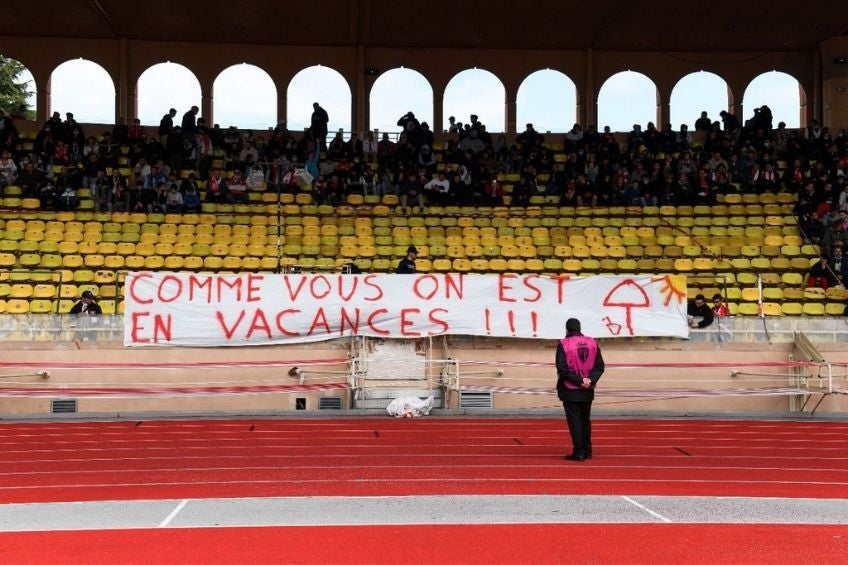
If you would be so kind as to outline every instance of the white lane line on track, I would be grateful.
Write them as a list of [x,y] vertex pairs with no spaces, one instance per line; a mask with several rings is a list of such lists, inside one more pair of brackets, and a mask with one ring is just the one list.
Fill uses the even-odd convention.
[[189,501],[189,499],[183,499],[172,511],[157,527],[159,528],[163,528],[167,527],[170,523],[177,515],[187,504]]
[[654,517],[665,523],[672,523],[672,521],[664,516],[654,511],[640,503],[632,499],[627,496],[622,495],[621,498]]

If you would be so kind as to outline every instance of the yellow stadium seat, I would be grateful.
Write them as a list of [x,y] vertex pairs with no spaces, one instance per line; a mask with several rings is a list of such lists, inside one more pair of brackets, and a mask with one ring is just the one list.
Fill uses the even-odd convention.
[[758,316],[760,313],[759,305],[754,302],[743,302],[738,304],[738,314],[744,316]]
[[825,305],[820,302],[805,302],[803,305],[803,314],[807,315],[816,316],[821,316],[825,314]]
[[825,314],[831,316],[843,316],[846,308],[846,304],[834,302],[830,302],[825,305]]
[[780,305],[780,309],[781,313],[785,316],[799,316],[804,313],[804,307],[800,303],[796,302],[785,302]]

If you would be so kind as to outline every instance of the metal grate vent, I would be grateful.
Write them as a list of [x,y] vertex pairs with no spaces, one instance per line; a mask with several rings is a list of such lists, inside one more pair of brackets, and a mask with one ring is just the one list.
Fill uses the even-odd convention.
[[319,410],[341,410],[341,397],[320,397],[319,400]]
[[493,395],[489,392],[460,392],[460,408],[486,408],[490,409],[493,408]]
[[51,413],[76,413],[78,410],[77,403],[77,399],[53,399],[51,405]]

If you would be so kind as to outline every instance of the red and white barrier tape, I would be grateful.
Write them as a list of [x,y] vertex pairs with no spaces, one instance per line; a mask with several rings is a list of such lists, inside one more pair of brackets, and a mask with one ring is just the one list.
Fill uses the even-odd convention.
[[[702,397],[741,396],[785,396],[807,394],[817,391],[794,387],[768,387],[764,388],[737,388],[715,389],[693,389],[677,388],[655,389],[607,389],[599,390],[599,394],[606,397],[627,398],[679,398]],[[458,389],[462,392],[489,392],[519,394],[532,394],[551,395],[556,394],[556,390],[551,388],[521,387],[504,387],[463,385]]]
[[0,397],[55,397],[60,396],[91,397],[192,396],[249,395],[277,393],[288,393],[350,389],[349,385],[345,383],[314,384],[229,386],[198,386],[190,387],[186,386],[139,387],[63,387],[59,386],[43,387],[35,385],[27,387],[0,387]]
[[[784,362],[722,362],[716,363],[694,362],[642,363],[605,363],[606,369],[616,368],[719,368],[788,367],[802,367],[819,366],[821,363],[792,361]],[[478,360],[449,360],[446,362],[455,362],[461,365],[475,365],[509,367],[555,367],[555,362],[513,362]]]
[[303,367],[347,364],[350,360],[345,358],[337,359],[279,360],[247,361],[212,361],[147,363],[143,362],[91,362],[65,363],[28,361],[22,362],[0,362],[0,369],[15,368],[31,368],[48,370],[111,369],[132,369],[143,370],[176,369],[227,368],[244,368]]

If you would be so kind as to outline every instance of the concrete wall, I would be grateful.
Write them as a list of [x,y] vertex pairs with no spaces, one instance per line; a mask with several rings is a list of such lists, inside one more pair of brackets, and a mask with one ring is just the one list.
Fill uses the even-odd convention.
[[[5,338],[0,345],[0,387],[23,387],[33,392],[40,387],[98,387],[121,386],[140,389],[162,386],[198,387],[298,383],[287,372],[293,366],[306,367],[306,384],[347,381],[345,360],[353,350],[350,339],[305,345],[228,348],[125,348],[115,338],[121,325],[118,318],[101,329],[101,339],[85,341],[70,328],[51,333],[43,329],[33,333],[25,340],[0,319],[0,332]],[[783,318],[766,320],[771,330],[766,338],[760,319],[740,318],[727,321],[725,328],[693,333],[691,340],[649,339],[603,341],[604,359],[611,366],[605,375],[597,403],[599,409],[641,413],[660,412],[688,413],[709,412],[732,412],[789,413],[789,397],[757,396],[645,400],[619,397],[615,392],[624,389],[647,391],[674,388],[709,390],[787,386],[789,367],[744,367],[745,364],[787,362],[792,356],[791,334],[804,325],[827,362],[841,364],[835,368],[842,385],[848,387],[848,322],[844,319]],[[536,363],[553,363],[555,342],[542,340],[513,340],[454,336],[432,342],[431,359],[459,359],[461,385],[549,388],[555,385],[553,367],[532,367]],[[78,411],[90,413],[169,412],[222,412],[293,411],[297,398],[306,398],[306,410],[316,410],[321,396],[342,396],[342,407],[351,406],[350,393],[336,390],[278,394],[209,396],[151,396],[120,398],[79,398]],[[47,414],[52,398],[76,397],[71,394],[43,398],[29,395],[11,398],[0,396],[0,415]],[[495,393],[495,410],[559,408],[554,396]],[[831,396],[820,405],[821,412],[848,412],[848,397]],[[309,360],[339,360],[338,365],[310,367]],[[452,392],[448,402],[450,410],[459,408],[458,395]],[[49,373],[47,380],[35,375],[42,370]],[[681,368],[654,365],[686,364]],[[341,374],[331,376],[323,371],[335,371]],[[473,362],[490,363],[481,367]],[[502,375],[493,374],[500,367]]]

